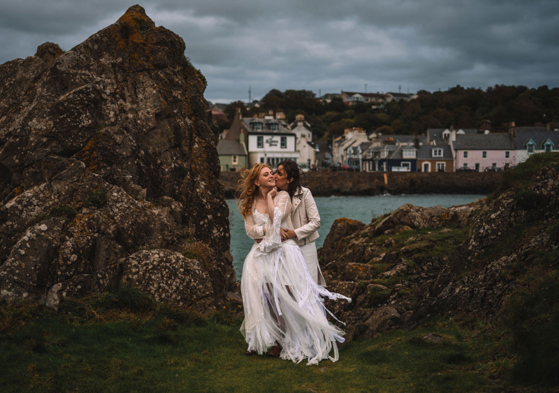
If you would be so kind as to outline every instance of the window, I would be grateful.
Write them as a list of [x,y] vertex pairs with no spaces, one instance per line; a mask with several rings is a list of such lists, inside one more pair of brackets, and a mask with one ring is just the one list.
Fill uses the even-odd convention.
[[468,158],[468,151],[464,151],[463,154],[463,158]]
[[487,158],[487,153],[488,152],[484,151],[482,153],[482,158]]
[[443,157],[443,149],[437,148],[432,150],[432,157]]
[[252,123],[253,129],[257,131],[261,131],[262,129],[262,123]]
[[232,161],[233,165],[238,164],[238,157],[237,155],[233,155],[232,157]]
[[286,136],[282,136],[281,139],[281,148],[283,149],[287,148],[287,138]]
[[260,163],[264,163],[265,162],[264,159],[265,161],[264,157],[261,157],[260,159]]
[[495,168],[497,167],[497,163],[492,163],[492,167]]
[[259,148],[263,148],[263,136],[257,136],[257,147]]
[[535,145],[533,143],[529,143],[527,146],[527,153],[530,154],[535,152]]
[[480,169],[480,163],[476,163],[475,165],[475,169],[478,173]]
[[547,152],[552,152],[553,150],[553,148],[551,144],[550,143],[546,143],[544,147],[544,151]]
[[407,168],[407,171],[410,171],[411,167],[411,163],[409,162],[402,162],[401,165],[401,167]]
[[276,131],[278,130],[278,124],[276,123],[270,123],[269,128],[271,129],[269,130]]
[[404,149],[403,154],[403,158],[415,158],[416,156],[416,151],[411,149]]
[[426,162],[423,165],[423,172],[430,172],[430,163]]
[[439,172],[445,172],[445,168],[446,164],[443,162],[437,162],[436,165],[436,171]]
[[510,153],[511,152],[507,151],[505,153],[505,158],[508,158],[506,159],[510,158]]

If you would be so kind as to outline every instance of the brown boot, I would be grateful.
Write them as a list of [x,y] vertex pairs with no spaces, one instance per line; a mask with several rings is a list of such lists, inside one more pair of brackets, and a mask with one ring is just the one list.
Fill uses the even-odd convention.
[[253,350],[248,351],[250,350],[247,348],[246,352],[245,350],[245,355],[250,356],[252,356],[257,354],[257,351]]
[[280,357],[281,352],[282,350],[282,346],[278,343],[276,341],[276,345],[273,346],[268,353],[269,356],[274,357]]

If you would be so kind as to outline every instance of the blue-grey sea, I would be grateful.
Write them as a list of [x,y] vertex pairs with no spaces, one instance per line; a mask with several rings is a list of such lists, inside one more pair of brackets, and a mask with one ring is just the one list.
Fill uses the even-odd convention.
[[[339,218],[350,218],[369,224],[373,218],[393,211],[402,205],[407,203],[424,207],[430,207],[438,205],[445,207],[465,204],[486,196],[484,195],[467,194],[467,195],[425,194],[421,195],[394,195],[326,197],[315,197],[321,218],[321,226],[316,244],[318,248],[322,247],[324,241],[334,221]],[[231,250],[233,257],[233,265],[236,271],[237,277],[240,281],[244,260],[254,242],[246,235],[242,218],[236,205],[236,201],[232,199],[227,200],[230,211]]]

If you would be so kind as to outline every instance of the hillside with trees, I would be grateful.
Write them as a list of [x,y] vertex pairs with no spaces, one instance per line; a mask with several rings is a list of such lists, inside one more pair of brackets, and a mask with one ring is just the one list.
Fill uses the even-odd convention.
[[392,101],[380,108],[374,109],[366,104],[347,106],[339,99],[335,99],[328,103],[321,101],[313,92],[305,90],[287,90],[283,92],[275,89],[267,93],[260,102],[260,107],[248,110],[242,101],[230,103],[225,112],[230,116],[239,106],[245,116],[251,116],[259,112],[272,110],[284,112],[289,122],[293,122],[297,113],[302,113],[312,126],[317,139],[325,140],[332,136],[341,134],[346,127],[362,127],[368,132],[381,132],[385,134],[411,134],[424,133],[427,128],[446,128],[452,126],[456,128],[476,128],[481,120],[486,119],[491,121],[496,132],[506,123],[514,121],[517,126],[527,126],[542,125],[552,122],[559,122],[559,88],[514,86],[497,85],[484,90],[476,88],[453,87],[446,91],[429,92],[424,90],[418,92],[418,98],[410,101]]

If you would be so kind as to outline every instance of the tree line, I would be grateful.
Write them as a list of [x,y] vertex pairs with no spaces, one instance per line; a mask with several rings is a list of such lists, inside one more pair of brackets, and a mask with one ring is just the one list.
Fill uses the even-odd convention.
[[225,111],[230,121],[238,107],[245,116],[250,117],[264,111],[284,112],[288,122],[294,121],[297,114],[303,114],[312,127],[313,132],[318,140],[325,140],[342,133],[345,128],[360,127],[369,132],[380,132],[384,134],[422,134],[429,128],[476,128],[482,120],[491,120],[494,132],[504,130],[507,123],[514,121],[517,126],[531,126],[559,122],[559,88],[515,86],[496,85],[485,90],[477,88],[465,88],[459,85],[444,91],[431,92],[424,90],[417,92],[418,98],[408,101],[392,101],[374,110],[370,104],[361,103],[350,106],[345,105],[339,98],[327,103],[320,100],[311,90],[287,90],[283,92],[275,89],[267,93],[260,101],[260,107],[247,108],[242,101],[233,102],[227,106]]

